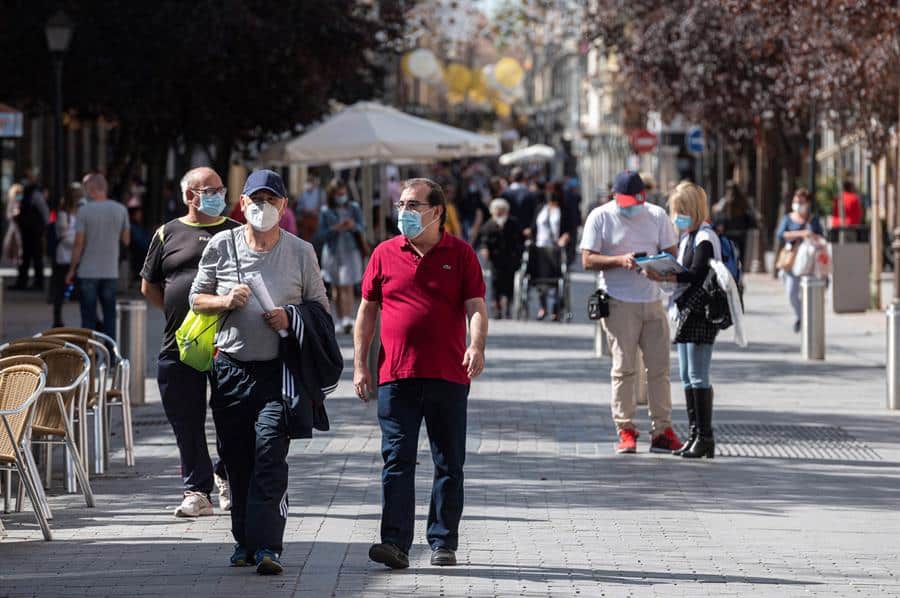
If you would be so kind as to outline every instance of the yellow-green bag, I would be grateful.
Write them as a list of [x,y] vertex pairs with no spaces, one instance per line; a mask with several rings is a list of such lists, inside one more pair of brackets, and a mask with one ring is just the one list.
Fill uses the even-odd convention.
[[182,362],[199,371],[204,372],[211,369],[215,350],[216,325],[219,319],[218,314],[200,314],[190,310],[175,334],[176,340],[179,350],[179,357]]

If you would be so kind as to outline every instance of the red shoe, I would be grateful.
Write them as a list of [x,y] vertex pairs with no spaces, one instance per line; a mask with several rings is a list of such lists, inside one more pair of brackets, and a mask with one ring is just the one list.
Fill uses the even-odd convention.
[[650,452],[657,453],[671,453],[682,448],[682,443],[672,427],[668,427],[661,434],[653,438],[651,444]]
[[632,453],[636,453],[636,440],[639,435],[637,430],[630,428],[626,428],[618,431],[619,441],[615,448],[616,453],[621,454]]

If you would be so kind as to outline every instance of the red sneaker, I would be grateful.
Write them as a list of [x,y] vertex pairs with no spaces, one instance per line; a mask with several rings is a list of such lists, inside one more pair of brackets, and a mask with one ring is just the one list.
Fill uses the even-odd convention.
[[636,453],[636,440],[639,435],[637,430],[630,428],[626,428],[618,431],[619,441],[615,448],[616,453],[620,454],[631,453]]
[[651,444],[650,452],[657,453],[670,453],[679,450],[683,444],[673,429],[670,427],[665,429],[662,433],[653,438]]

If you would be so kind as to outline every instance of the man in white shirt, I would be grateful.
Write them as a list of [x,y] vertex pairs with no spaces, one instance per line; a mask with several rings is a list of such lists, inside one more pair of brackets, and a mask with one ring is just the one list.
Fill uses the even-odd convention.
[[602,283],[609,297],[609,316],[602,321],[608,337],[612,359],[612,412],[618,435],[617,453],[635,453],[638,432],[634,425],[637,348],[641,349],[647,371],[648,399],[652,430],[651,452],[669,452],[680,449],[682,443],[671,427],[671,394],[669,378],[670,356],[670,339],[668,322],[659,286],[642,274],[636,260],[642,254],[650,256],[662,251],[675,255],[677,240],[676,233],[664,210],[656,205],[646,203],[643,181],[637,172],[625,171],[617,175],[613,188],[615,200],[594,209],[586,221],[581,245],[583,266],[587,270],[599,271]]

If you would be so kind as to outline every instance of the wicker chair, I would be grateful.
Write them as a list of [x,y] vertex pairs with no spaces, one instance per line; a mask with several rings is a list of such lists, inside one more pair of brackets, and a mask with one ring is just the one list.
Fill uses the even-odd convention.
[[43,338],[27,338],[17,339],[0,346],[0,357],[7,357],[19,355],[36,355],[43,351],[65,346],[65,340],[49,337]]
[[[0,359],[0,419],[3,423],[0,427],[0,467],[8,471],[18,471],[20,482],[28,492],[35,515],[43,533],[44,540],[52,540],[52,534],[49,524],[49,506],[38,479],[38,474],[29,450],[22,445],[31,424],[34,404],[43,392],[46,378],[46,366],[40,358],[28,356],[17,356]],[[7,476],[7,492],[9,489],[9,476]]]
[[90,360],[86,353],[77,348],[67,348],[63,347],[43,352],[38,356],[46,363],[48,373],[44,393],[36,404],[29,439],[31,444],[45,444],[47,448],[47,486],[50,486],[52,457],[51,450],[54,445],[64,445],[67,450],[67,466],[66,485],[69,492],[76,492],[75,479],[79,483],[88,507],[94,507],[94,499],[84,464],[74,441],[73,423],[75,407],[87,393],[87,380],[90,370]]
[[[97,402],[102,403],[105,414],[103,421],[104,436],[102,445],[103,449],[103,459],[99,469],[95,468],[101,474],[108,460],[109,430],[107,426],[109,411],[114,408],[120,408],[122,412],[123,440],[126,466],[134,467],[134,442],[132,416],[130,400],[130,361],[121,355],[118,345],[112,338],[103,333],[84,328],[58,327],[43,332],[41,336],[53,335],[52,336],[76,334],[87,337],[103,346],[98,348],[105,360],[109,379],[104,378],[104,396],[97,395]],[[143,367],[142,363],[137,367]]]
[[88,355],[91,364],[86,393],[84,397],[76,406],[77,435],[80,441],[79,447],[82,457],[82,462],[86,465],[90,462],[89,455],[88,427],[87,418],[89,414],[93,416],[94,458],[94,473],[103,473],[104,417],[99,417],[101,398],[105,395],[106,363],[99,347],[100,343],[83,335],[73,334],[59,334],[51,337],[38,337],[37,339],[51,338],[67,342],[77,347]]
[[[44,352],[59,348],[67,347],[71,350],[78,352],[82,359],[90,363],[90,359],[87,353],[77,345],[60,338],[47,336],[48,337],[30,337],[15,340],[0,346],[0,357],[8,357],[18,355],[27,355],[38,356]],[[84,405],[87,400],[87,380],[75,391],[68,393],[69,417],[69,423],[74,427],[77,421],[74,414],[85,413]],[[45,458],[45,477],[44,484],[46,488],[50,488],[52,476],[52,457],[51,453],[52,445],[48,443]],[[68,492],[76,492],[75,482],[76,476],[73,462],[67,461],[66,487]],[[78,439],[79,453],[82,463],[86,463],[87,447],[86,435],[82,432]],[[47,409],[47,401],[39,401],[37,410]],[[58,384],[48,381],[49,384],[56,386],[67,386],[67,384]],[[53,406],[55,400],[51,396],[49,405]],[[52,377],[54,373],[51,367],[48,375]],[[22,490],[20,485],[20,496]],[[56,410],[55,405],[52,410]]]

